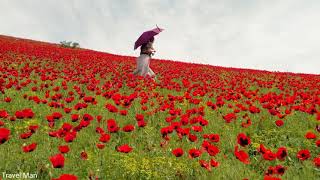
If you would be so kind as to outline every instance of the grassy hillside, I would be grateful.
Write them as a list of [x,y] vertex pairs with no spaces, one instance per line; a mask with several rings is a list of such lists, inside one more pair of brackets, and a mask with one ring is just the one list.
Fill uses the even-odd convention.
[[122,56],[82,49],[63,48],[58,45],[4,36],[0,37],[0,172],[12,173],[35,173],[39,179],[75,178],[82,179],[260,179],[276,178],[287,179],[320,179],[320,133],[319,123],[320,117],[320,75],[285,73],[219,67],[155,59],[151,63],[151,67],[157,74],[157,81],[132,75],[135,65],[135,57]]

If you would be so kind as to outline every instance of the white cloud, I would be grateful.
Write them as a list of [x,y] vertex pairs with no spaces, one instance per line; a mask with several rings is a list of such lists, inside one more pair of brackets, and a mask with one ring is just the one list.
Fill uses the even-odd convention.
[[200,1],[192,0],[178,0],[174,1],[168,0],[104,0],[97,1],[75,0],[70,1],[56,0],[30,0],[26,1],[10,0],[0,0],[0,34],[4,34],[57,43],[62,40],[71,40],[79,42],[82,47],[118,54],[137,56],[138,52],[133,51],[134,42],[141,32],[152,28],[157,24],[166,30],[156,38],[155,46],[157,50],[156,58],[202,63],[223,66],[311,73],[320,73],[320,55],[318,51],[320,43],[320,26],[318,22],[320,18],[320,1],[316,0],[305,1],[301,0],[241,0],[204,0]]

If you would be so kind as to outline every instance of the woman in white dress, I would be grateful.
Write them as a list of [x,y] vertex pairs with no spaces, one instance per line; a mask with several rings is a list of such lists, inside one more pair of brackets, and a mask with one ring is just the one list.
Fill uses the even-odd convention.
[[140,51],[140,56],[136,58],[137,67],[135,71],[133,73],[134,75],[138,75],[146,77],[148,76],[154,78],[155,78],[155,74],[150,67],[150,60],[152,55],[156,52],[153,47],[154,38],[152,38],[149,42],[142,45]]

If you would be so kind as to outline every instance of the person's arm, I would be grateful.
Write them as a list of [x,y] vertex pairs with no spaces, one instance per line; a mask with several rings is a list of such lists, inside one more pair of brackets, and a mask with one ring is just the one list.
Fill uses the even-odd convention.
[[151,43],[148,43],[146,47],[146,51],[148,54],[152,54],[156,52],[154,48],[153,47],[153,43],[149,42]]

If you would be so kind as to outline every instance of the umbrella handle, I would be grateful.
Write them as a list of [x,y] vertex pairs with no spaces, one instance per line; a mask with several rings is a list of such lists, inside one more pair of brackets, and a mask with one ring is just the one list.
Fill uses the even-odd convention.
[[160,29],[157,25],[156,23],[156,26],[160,32]]

